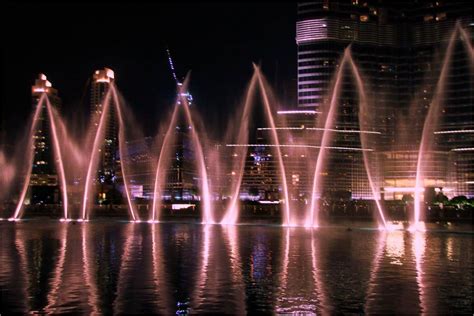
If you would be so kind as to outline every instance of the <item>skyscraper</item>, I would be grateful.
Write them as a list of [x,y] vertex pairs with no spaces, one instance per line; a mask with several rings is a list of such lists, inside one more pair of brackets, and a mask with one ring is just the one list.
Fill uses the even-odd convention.
[[[105,119],[106,124],[104,136],[105,137],[99,160],[99,165],[96,183],[99,187],[99,200],[108,200],[107,192],[114,188],[117,180],[118,140],[118,131],[116,113],[113,98],[110,98],[110,104],[108,116]],[[114,72],[108,68],[104,68],[95,71],[92,78],[90,94],[91,96],[91,111],[93,123],[97,129],[100,117],[105,106],[104,101],[111,84],[115,79]]]
[[[371,130],[380,134],[375,145],[378,153],[373,161],[380,162],[377,185],[390,188],[393,197],[399,197],[410,188],[414,188],[418,150],[425,117],[433,96],[450,32],[455,28],[456,20],[465,29],[473,27],[471,5],[463,1],[415,1],[411,3],[391,1],[347,0],[299,2],[296,40],[298,47],[298,106],[312,109],[320,107],[326,100],[332,77],[338,66],[338,62],[345,48],[350,44],[353,56],[367,80],[364,84],[372,100],[376,100],[375,119]],[[453,58],[446,100],[440,112],[442,116],[436,136],[435,144],[427,155],[425,186],[443,187],[453,195],[460,194],[473,195],[473,165],[472,146],[473,136],[472,70],[463,51],[462,39],[457,42]],[[350,75],[346,74],[335,127],[340,132],[334,133],[334,146],[345,143],[347,147],[360,147],[360,138],[358,133],[346,134],[345,129],[360,130],[358,123],[358,98]],[[343,184],[343,179],[352,178],[349,189],[354,194],[356,187],[365,188],[362,170],[355,171],[352,167],[360,165],[360,154],[340,151],[332,154],[333,158],[328,167],[332,185],[343,188],[350,184]],[[409,113],[409,106],[416,102],[417,113]]]
[[[53,150],[50,132],[50,124],[45,102],[41,103],[42,109],[36,126],[36,130],[34,136],[34,158],[32,168],[32,173],[30,181],[30,204],[51,204],[59,202],[59,188],[57,172],[54,162]],[[58,95],[57,91],[47,79],[46,75],[40,73],[32,88],[32,103],[34,108],[40,105],[39,102],[43,94],[46,93],[52,106],[59,110],[61,104],[61,100]]]

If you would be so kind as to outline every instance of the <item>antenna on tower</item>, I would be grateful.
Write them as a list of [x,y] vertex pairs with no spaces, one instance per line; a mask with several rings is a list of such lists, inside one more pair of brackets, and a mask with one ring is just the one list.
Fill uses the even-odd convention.
[[169,48],[166,48],[166,50],[168,57],[168,61],[172,75],[177,84],[177,85],[181,85],[181,84],[177,78],[176,72],[174,66],[172,58],[170,53]]
[[[166,50],[168,57],[168,61],[172,75],[177,85],[177,86],[181,86],[182,84],[178,79],[176,73],[173,62],[170,52],[169,48],[167,46]],[[191,105],[193,101],[193,99],[192,95],[188,92],[179,92],[181,95],[182,96],[186,97],[187,100],[189,105]],[[178,104],[182,103],[179,100],[178,99]]]

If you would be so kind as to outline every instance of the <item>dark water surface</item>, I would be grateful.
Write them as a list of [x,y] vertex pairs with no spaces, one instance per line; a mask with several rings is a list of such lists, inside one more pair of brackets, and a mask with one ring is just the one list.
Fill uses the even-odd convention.
[[402,231],[382,232],[371,229],[355,228],[349,232],[344,226],[326,227],[314,231],[301,228],[284,228],[273,226],[248,226],[223,227],[181,223],[135,224],[110,220],[78,224],[41,221],[1,222],[0,286],[1,290],[1,314],[34,312],[103,314],[144,313],[174,314],[178,312],[197,313],[212,312],[238,314],[261,312],[279,313],[296,312],[314,312],[319,314],[350,313],[365,313],[376,314],[385,312],[438,314],[455,313],[473,313],[473,235],[469,232],[459,232],[462,227],[442,232],[438,230],[424,233],[411,233]]

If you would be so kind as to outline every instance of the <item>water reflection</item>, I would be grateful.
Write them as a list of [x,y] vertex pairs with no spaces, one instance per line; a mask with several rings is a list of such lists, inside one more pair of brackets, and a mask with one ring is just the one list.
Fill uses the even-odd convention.
[[[314,231],[310,229],[303,231],[297,228],[285,228],[283,244],[283,256],[280,281],[280,290],[278,294],[279,298],[277,302],[276,311],[279,313],[307,313],[328,314],[330,305],[329,301],[325,293],[321,278],[321,269],[318,265],[319,247]],[[301,233],[305,234],[302,237]]]
[[367,314],[374,314],[371,309],[374,300],[375,294],[375,287],[377,284],[377,277],[380,267],[384,252],[387,242],[387,231],[379,231],[378,233],[376,249],[376,253],[372,264],[372,268],[370,274],[370,278],[369,282],[365,301],[364,312]]
[[393,231],[387,232],[356,230],[351,232],[340,229],[320,229],[316,231],[297,228],[171,224],[101,223],[73,224],[67,223],[49,223],[42,226],[32,223],[25,222],[1,225],[2,233],[0,261],[1,311],[10,312],[109,314],[140,313],[165,314],[202,313],[207,312],[241,314],[262,312],[271,313],[291,313],[296,312],[321,314],[348,313],[380,314],[394,312],[411,314],[468,313],[472,310],[472,293],[474,261],[472,254],[472,235]]

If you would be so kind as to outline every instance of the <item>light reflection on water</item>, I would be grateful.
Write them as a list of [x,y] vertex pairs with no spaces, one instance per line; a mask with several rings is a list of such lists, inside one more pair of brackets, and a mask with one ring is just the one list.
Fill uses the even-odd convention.
[[92,314],[155,313],[162,314],[211,312],[241,314],[255,312],[291,313],[296,312],[314,313],[326,315],[340,312],[376,314],[388,312],[411,313],[472,313],[473,303],[472,293],[474,265],[472,251],[472,234],[429,232],[384,231],[357,229],[350,231],[336,227],[315,230],[300,228],[286,228],[263,226],[226,226],[167,223],[154,225],[112,222],[93,222],[82,224],[30,221],[15,223],[0,223],[2,233],[0,261],[1,312],[80,313]]

